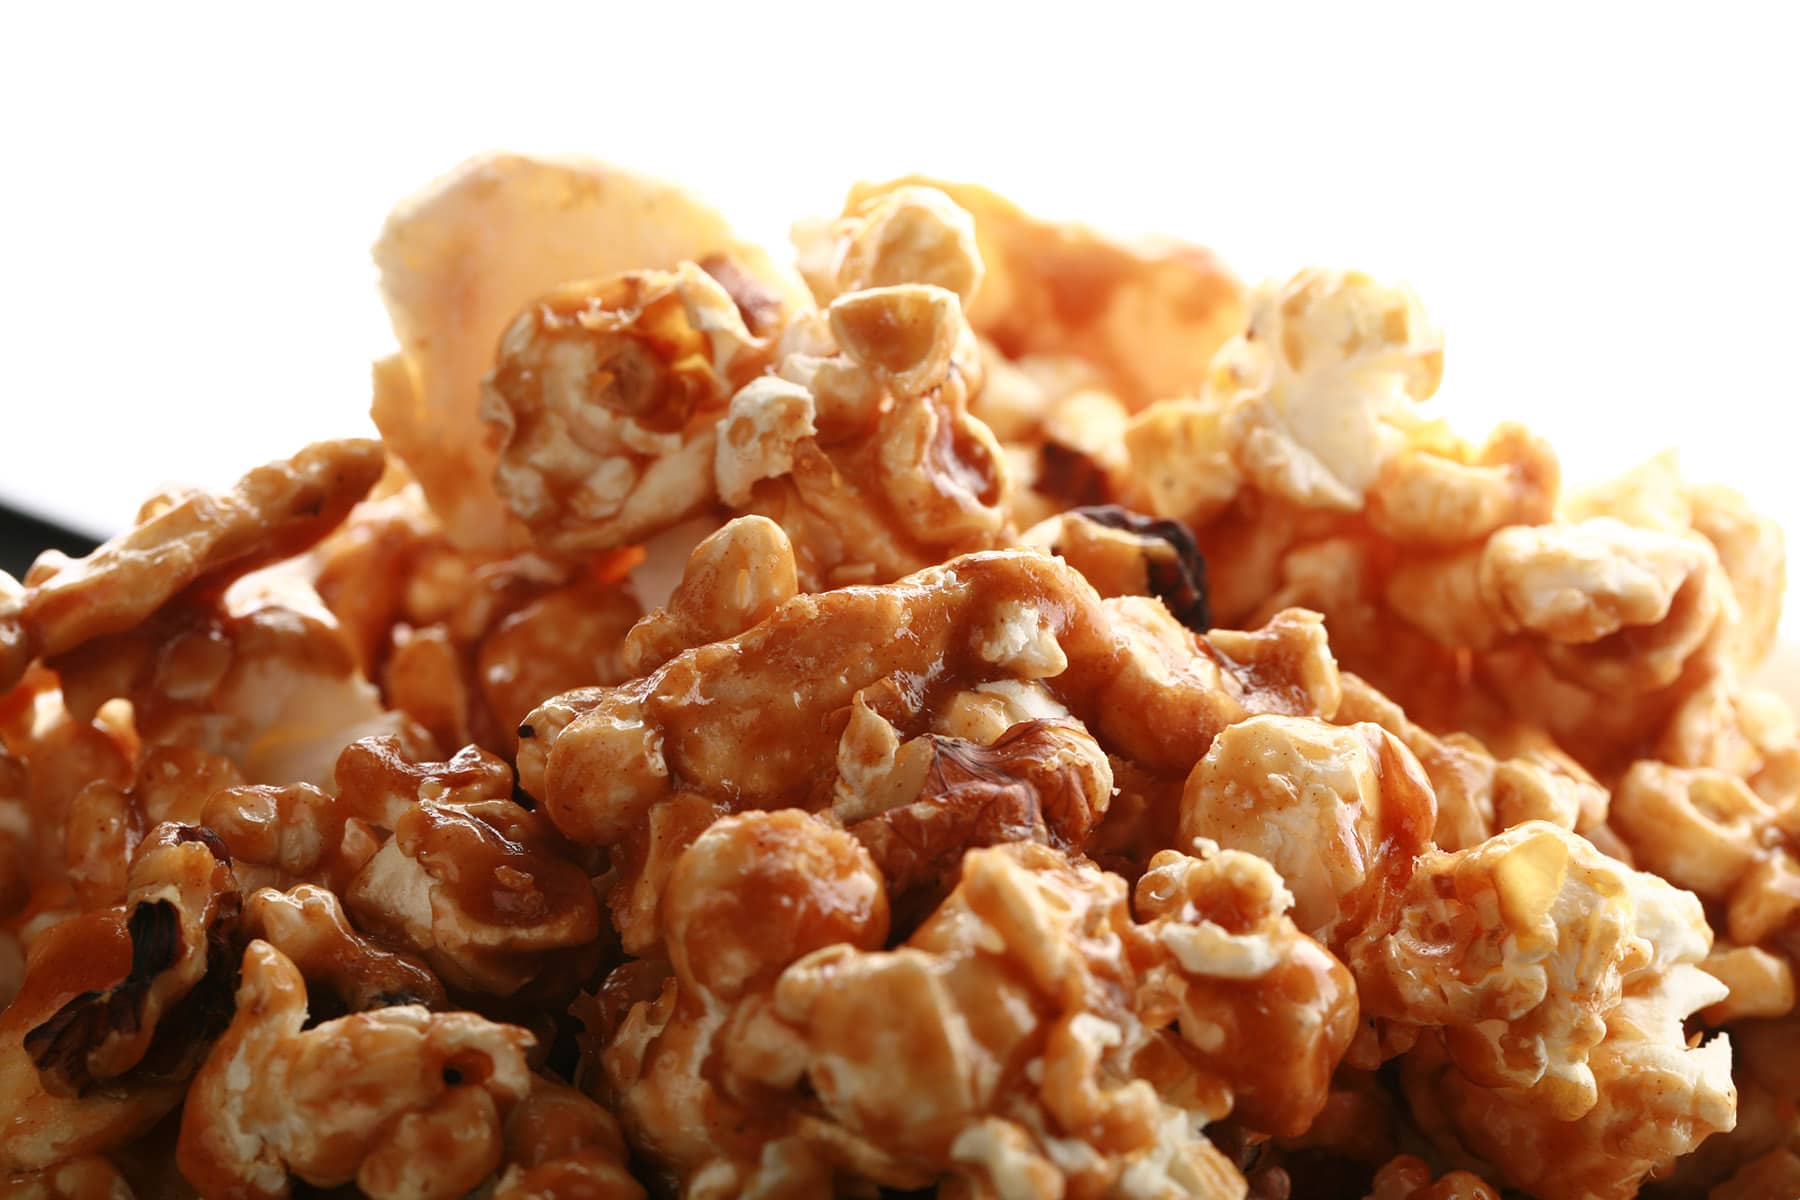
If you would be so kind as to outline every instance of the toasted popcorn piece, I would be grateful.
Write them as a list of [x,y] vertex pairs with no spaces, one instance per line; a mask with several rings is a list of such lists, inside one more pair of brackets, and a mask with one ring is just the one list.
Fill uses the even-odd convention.
[[1027,530],[1020,540],[1026,545],[1040,547],[1070,563],[1105,598],[1128,595],[1150,595],[1162,600],[1174,618],[1198,634],[1211,629],[1206,566],[1188,530],[1180,522],[1147,518],[1117,506],[1074,508]]
[[32,1174],[0,1179],[0,1200],[134,1200],[135,1194],[127,1180],[112,1163],[96,1154],[73,1159]]
[[531,302],[504,332],[494,368],[482,383],[481,418],[493,430],[500,455],[495,478],[500,496],[543,549],[570,557],[639,541],[695,513],[713,499],[713,428],[734,391],[761,371],[771,346],[750,333],[730,295],[698,266],[685,261],[672,271],[634,271],[562,287]]
[[22,851],[29,849],[18,886],[27,890],[62,885],[68,851],[64,842],[77,796],[86,788],[99,783],[122,792],[131,787],[137,772],[136,759],[141,749],[128,726],[115,721],[116,709],[93,714],[93,719],[79,720],[68,711],[53,673],[37,665],[25,681],[3,696],[6,704],[15,705],[16,725],[4,731],[13,764],[0,771],[0,796],[6,796],[7,824]]
[[1321,945],[1302,934],[1286,913],[1295,901],[1274,867],[1261,859],[1198,839],[1199,859],[1169,849],[1154,856],[1134,892],[1137,919],[1159,928],[1158,940],[1171,959],[1148,972],[1137,1002],[1142,1019],[1158,1024],[1157,1005],[1170,1004],[1189,1055],[1230,1088],[1234,1120],[1260,1132],[1294,1137],[1309,1127],[1327,1102],[1332,1074],[1350,1043],[1356,1022],[1356,992],[1348,970]]
[[619,584],[590,578],[549,592],[501,619],[478,645],[475,667],[486,709],[502,729],[515,730],[518,723],[545,698],[584,686],[621,683],[633,673],[625,665],[625,638],[641,614],[637,599]]
[[68,878],[83,908],[91,909],[125,902],[127,878],[132,857],[148,830],[166,822],[184,825],[202,825],[206,801],[215,791],[241,785],[242,775],[228,758],[188,747],[156,746],[145,752],[130,790],[122,789],[105,778],[93,780],[75,796],[68,811],[64,847]]
[[187,1012],[179,1035],[202,1041],[220,998],[211,995],[230,966],[227,940],[239,913],[239,895],[228,857],[215,835],[202,827],[165,824],[152,831],[134,855],[127,878],[126,928],[132,944],[131,969],[109,989],[82,993],[24,1035],[24,1045],[52,1093],[80,1096],[96,1085],[125,1074],[145,1059],[165,1017]]
[[70,710],[82,719],[94,715],[107,700],[130,700],[136,732],[149,745],[184,745],[228,758],[253,782],[328,781],[331,762],[346,739],[395,727],[398,719],[382,707],[377,690],[360,676],[349,647],[308,588],[279,595],[258,592],[220,597],[214,602],[178,600],[132,630],[96,639],[49,661],[60,675]]
[[33,940],[26,954],[26,977],[16,997],[0,1014],[0,1094],[8,1098],[0,1111],[0,1174],[47,1169],[65,1161],[112,1148],[145,1131],[180,1104],[187,1085],[187,1073],[136,1073],[77,1097],[41,1072],[25,1042],[26,1035],[84,996],[113,987],[130,972],[135,954],[123,907],[80,914],[51,926]]
[[[969,413],[969,397],[981,387],[979,352],[952,292],[922,284],[852,292],[833,301],[821,324],[799,324],[791,332],[777,371],[782,383],[754,382],[735,396],[719,431],[714,469],[725,502],[772,517],[793,540],[804,586],[890,580],[958,553],[995,546],[1004,535],[1010,483],[1002,449],[988,428]],[[810,408],[793,387],[810,395]]]
[[232,855],[234,873],[244,891],[273,886],[279,891],[301,882],[318,882],[338,891],[346,887],[378,849],[379,837],[368,823],[353,818],[345,805],[311,784],[249,785],[222,788],[210,794],[201,813],[204,826],[214,832]]
[[258,889],[246,902],[242,919],[247,936],[267,942],[294,965],[308,981],[327,985],[352,1012],[394,1005],[419,1005],[435,1010],[445,1008],[447,999],[442,985],[422,962],[380,946],[352,928],[336,894],[312,884],[299,884],[284,892],[269,888]]
[[[137,525],[80,560],[46,551],[27,574],[23,594],[8,598],[0,591],[0,691],[12,686],[30,656],[59,656],[99,637],[124,633],[139,625],[195,581],[241,575],[259,565],[305,549],[338,523],[379,477],[385,460],[380,443],[363,439],[345,439],[311,444],[292,458],[251,470],[228,493],[191,492],[167,504],[148,503]],[[20,657],[22,644],[31,654]]]
[[1336,726],[1306,717],[1254,716],[1222,730],[1188,778],[1182,795],[1178,845],[1190,845],[1199,837],[1260,856],[1274,866],[1294,896],[1294,924],[1329,944],[1341,945],[1368,926],[1392,899],[1407,888],[1415,859],[1431,847],[1437,804],[1422,767],[1398,739],[1375,724]]
[[1585,835],[1594,832],[1609,815],[1611,797],[1592,775],[1544,734],[1534,729],[1514,740],[1516,749],[1512,756],[1499,762],[1494,773],[1494,800],[1498,825],[1503,829],[1533,820],[1542,820]]
[[344,746],[335,765],[334,778],[340,814],[392,832],[422,800],[460,805],[511,794],[512,770],[498,757],[469,745],[444,762],[432,761],[428,745],[409,742],[405,738],[390,735],[363,738]]
[[[420,953],[451,985],[508,996],[539,975],[549,954],[592,943],[600,929],[598,903],[585,870],[569,857],[569,848],[541,815],[523,808],[511,798],[511,773],[504,763],[472,748],[449,762],[416,764],[423,777],[413,804],[386,816],[394,833],[348,886],[346,905],[362,924]],[[470,773],[491,780],[498,786],[455,789]],[[392,742],[371,747],[388,766],[394,756]]]
[[1458,1170],[1435,1179],[1430,1165],[1414,1155],[1399,1155],[1388,1161],[1377,1173],[1365,1200],[1500,1200],[1500,1193],[1472,1172]]
[[630,629],[621,651],[622,666],[627,678],[647,674],[688,648],[739,635],[764,619],[799,592],[792,544],[779,524],[759,516],[737,517],[699,543],[689,557],[680,582],[664,606],[645,616]]
[[1587,645],[1627,630],[1656,626],[1669,617],[1680,592],[1717,559],[1702,542],[1633,528],[1604,516],[1572,525],[1514,526],[1497,532],[1485,547],[1481,564],[1481,591],[1505,630],[1527,630],[1560,645]]
[[[929,692],[940,686],[961,691],[992,680],[1038,678],[1087,725],[1101,745],[1163,770],[1185,772],[1217,731],[1253,711],[1324,711],[1335,702],[1335,670],[1316,619],[1292,613],[1251,634],[1215,631],[1206,647],[1155,603],[1103,602],[1067,565],[1030,551],[1009,551],[967,556],[891,585],[796,596],[755,627],[734,638],[686,651],[646,678],[606,692],[583,694],[573,719],[534,714],[525,721],[538,736],[522,741],[521,763],[533,741],[553,740],[543,771],[543,809],[564,833],[585,844],[612,845],[626,836],[652,806],[682,786],[739,807],[792,803],[800,795],[822,804],[837,769],[835,744],[817,735],[826,721],[847,712],[856,693],[883,680],[911,678],[884,717],[914,730]],[[543,750],[529,750],[533,780]]]
[[1442,343],[1411,291],[1383,286],[1361,273],[1308,270],[1257,294],[1251,305],[1247,331],[1220,349],[1209,370],[1206,395],[1221,406],[1221,433],[1245,478],[1263,492],[1308,507],[1358,512],[1387,464],[1408,442],[1408,427],[1419,424],[1411,405],[1434,394],[1442,374]]
[[[897,950],[869,953],[838,946],[818,951],[788,967],[774,989],[772,1017],[800,1034],[805,1053],[782,1052],[752,1059],[766,1084],[789,1083],[799,1067],[844,1138],[865,1141],[905,1174],[969,1173],[977,1194],[1005,1194],[1005,1179],[1064,1177],[1071,1194],[1242,1195],[1242,1179],[1194,1129],[1238,1102],[1259,1119],[1304,1125],[1322,1102],[1331,1067],[1351,1032],[1354,1005],[1347,975],[1329,955],[1251,897],[1286,903],[1268,867],[1242,855],[1212,871],[1174,854],[1159,862],[1153,915],[1141,926],[1127,915],[1123,881],[1071,862],[1048,846],[1014,843],[968,853],[959,889]],[[1281,1068],[1266,1072],[1229,1041],[1274,1037]],[[1267,1011],[1270,992],[1316,1012]],[[1178,1019],[1185,1041],[1175,1041],[1159,1027]]]
[[1702,1010],[1700,1016],[1710,1026],[1716,1027],[1748,1018],[1771,1018],[1784,1016],[1795,1007],[1796,988],[1793,970],[1787,959],[1757,947],[1721,944],[1716,944],[1699,966],[1726,986],[1730,993],[1728,997]]
[[1367,493],[1367,518],[1374,531],[1399,544],[1446,547],[1476,542],[1507,526],[1545,524],[1555,515],[1561,469],[1550,444],[1523,427],[1509,423],[1498,426],[1479,450],[1461,445],[1411,445],[1387,461]]
[[976,248],[984,268],[981,284],[967,304],[972,327],[1013,359],[1037,355],[1075,356],[1100,369],[1111,389],[1134,410],[1158,399],[1194,393],[1199,388],[1215,350],[1243,326],[1242,287],[1207,250],[1166,239],[1122,243],[1082,227],[1039,220],[983,187],[915,177],[853,187],[844,207],[848,215],[883,211],[883,198],[927,187],[941,193],[973,219]]
[[556,1200],[565,1197],[587,1200],[644,1200],[645,1190],[628,1171],[629,1152],[616,1120],[606,1109],[576,1090],[536,1074],[528,1096],[512,1109],[504,1127],[505,1165],[493,1191],[494,1200]]
[[1161,401],[1136,414],[1122,435],[1129,469],[1125,498],[1128,504],[1154,516],[1200,526],[1218,516],[1238,493],[1243,481],[1224,428],[1224,406],[1216,400]]
[[1645,759],[1633,765],[1615,789],[1610,822],[1643,867],[1712,901],[1727,898],[1761,854],[1774,812],[1742,780],[1715,770],[1676,767]]
[[[1340,724],[1371,722],[1393,734],[1414,754],[1430,782],[1438,806],[1432,839],[1441,850],[1463,850],[1478,844],[1497,832],[1496,795],[1501,765],[1481,742],[1461,732],[1437,737],[1409,719],[1404,710],[1363,678],[1348,671],[1341,674],[1342,700],[1333,719]],[[1551,780],[1542,780],[1530,766],[1523,765],[1509,776],[1508,790],[1517,796],[1558,791],[1561,771]],[[1586,815],[1587,807],[1577,798],[1576,808]],[[1596,782],[1600,803],[1606,795]],[[1512,804],[1521,811],[1528,806]]]
[[1603,855],[1584,839],[1548,822],[1534,821],[1510,829],[1467,851],[1424,854],[1404,895],[1391,934],[1363,939],[1351,951],[1365,1013],[1422,1026],[1442,1026],[1447,1054],[1470,1084],[1511,1090],[1550,1120],[1574,1121],[1599,1103],[1592,1056],[1606,1034],[1609,1015],[1641,980],[1700,961],[1712,942],[1698,899],[1653,875],[1632,870]]
[[1785,591],[1785,540],[1778,522],[1752,511],[1742,495],[1727,486],[1715,485],[1689,485],[1686,495],[1691,509],[1691,526],[1713,545],[1737,602],[1739,617],[1730,632],[1732,643],[1731,655],[1738,668],[1747,670],[1763,662],[1775,645]]
[[794,230],[800,272],[820,306],[848,292],[905,284],[928,284],[952,291],[966,309],[976,294],[984,272],[972,217],[936,187],[905,186],[866,196],[847,205],[844,214],[832,222],[801,223]]
[[1725,996],[1725,987],[1694,966],[1678,965],[1648,975],[1605,1014],[1605,1036],[1590,1054],[1596,1101],[1578,1120],[1563,1120],[1529,1094],[1478,1085],[1423,1045],[1405,1062],[1405,1086],[1415,1115],[1427,1112],[1449,1127],[1439,1141],[1451,1139],[1493,1164],[1498,1179],[1546,1200],[1630,1200],[1645,1177],[1663,1170],[1714,1132],[1731,1130],[1736,1120],[1737,1092],[1731,1077],[1731,1048],[1724,1034],[1691,1046],[1681,1026],[1686,1015]]
[[1766,854],[1752,865],[1733,892],[1729,903],[1726,926],[1733,941],[1743,944],[1758,944],[1783,933],[1800,922],[1800,858],[1784,847]]
[[524,1057],[533,1040],[525,1031],[465,1013],[433,1014],[416,1005],[381,1008],[306,1027],[305,985],[298,970],[266,942],[252,941],[244,955],[236,1017],[194,1081],[182,1119],[179,1153],[182,1174],[203,1193],[275,1198],[290,1195],[290,1175],[322,1188],[354,1182],[369,1197],[451,1198],[471,1192],[501,1163],[503,1118],[529,1092],[532,1079]]
[[701,834],[679,858],[664,894],[661,922],[673,972],[652,999],[633,1004],[602,1057],[619,1118],[639,1153],[694,1180],[714,1163],[714,1170],[753,1165],[763,1145],[779,1140],[789,1116],[785,1106],[746,1103],[702,1071],[713,1058],[728,1002],[765,991],[788,964],[810,951],[837,944],[874,950],[884,942],[888,928],[887,898],[879,875],[856,839],[792,810],[727,816]]
[[672,270],[681,262],[714,263],[726,291],[743,295],[749,308],[784,313],[807,304],[804,287],[759,250],[738,241],[720,215],[672,185],[594,161],[493,154],[470,160],[395,209],[373,251],[401,355],[378,366],[373,416],[389,448],[410,467],[457,546],[499,551],[515,543],[509,516],[493,484],[498,454],[485,438],[479,413],[481,385],[508,324],[533,300],[572,280],[601,279],[627,271]]

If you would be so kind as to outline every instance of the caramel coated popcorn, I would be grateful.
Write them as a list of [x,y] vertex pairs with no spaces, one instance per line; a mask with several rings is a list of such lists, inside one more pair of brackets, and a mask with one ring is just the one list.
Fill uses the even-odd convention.
[[1782,533],[1727,487],[1685,481],[1671,456],[1574,489],[1544,439],[1511,422],[1470,440],[1436,415],[1444,342],[1411,290],[1354,271],[1307,269],[1249,292],[1199,247],[1127,242],[1032,216],[983,188],[916,177],[854,187],[841,210],[795,225],[792,270],[675,187],[597,163],[500,155],[473,160],[400,207],[374,251],[400,348],[373,373],[378,441],[320,442],[217,493],[175,488],[147,501],[132,528],[82,560],[47,552],[20,582],[0,575],[0,1196],[606,1200],[942,1196],[950,1200],[1629,1200],[1794,1200],[1800,1183],[1800,720],[1749,679],[1775,644],[1785,585]]

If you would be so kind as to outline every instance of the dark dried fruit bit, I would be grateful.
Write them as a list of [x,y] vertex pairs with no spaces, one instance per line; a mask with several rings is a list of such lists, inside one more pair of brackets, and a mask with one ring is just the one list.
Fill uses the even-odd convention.
[[1082,451],[1050,439],[1040,449],[1038,474],[1031,487],[1034,491],[1067,504],[1097,506],[1107,505],[1112,495],[1110,482],[1103,468],[1091,457]]
[[88,1062],[91,1052],[114,1034],[132,1035],[142,1027],[146,999],[154,978],[177,962],[181,948],[180,917],[177,907],[167,899],[135,905],[126,923],[134,954],[127,978],[110,990],[85,992],[71,999],[46,1021],[29,1031],[22,1040],[25,1050],[39,1070],[46,1090],[54,1095],[73,1097],[82,1095],[95,1081]]
[[1178,521],[1148,517],[1115,504],[1074,508],[1068,513],[1108,528],[1123,531],[1152,544],[1145,554],[1146,582],[1150,593],[1161,599],[1180,623],[1199,634],[1211,629],[1211,620],[1206,565],[1190,531]]

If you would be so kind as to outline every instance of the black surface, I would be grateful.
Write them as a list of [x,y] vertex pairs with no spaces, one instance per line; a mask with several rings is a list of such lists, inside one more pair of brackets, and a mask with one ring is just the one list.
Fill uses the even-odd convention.
[[0,504],[0,569],[18,579],[22,576],[41,551],[52,548],[74,555],[86,554],[98,543],[94,538]]

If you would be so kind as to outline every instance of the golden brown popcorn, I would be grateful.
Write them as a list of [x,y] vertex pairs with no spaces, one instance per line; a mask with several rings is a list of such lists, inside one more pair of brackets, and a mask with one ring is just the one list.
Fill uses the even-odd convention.
[[1386,287],[1359,273],[1307,270],[1253,298],[1247,331],[1223,347],[1209,369],[1207,396],[1219,406],[1220,433],[1246,480],[1266,493],[1308,507],[1357,512],[1388,463],[1403,448],[1420,422],[1411,407],[1435,393],[1442,371],[1441,337],[1430,327],[1416,297],[1407,289]]
[[250,785],[227,787],[213,792],[202,807],[202,823],[220,838],[233,857],[233,871],[244,891],[265,887],[285,888],[303,881],[317,881],[337,890],[345,888],[377,850],[380,838],[370,825],[351,816],[347,805],[308,783],[284,785]]
[[1758,944],[1784,934],[1800,923],[1800,861],[1790,843],[1763,856],[1748,870],[1742,882],[1734,889],[1729,904],[1726,927],[1733,941],[1743,944]]
[[1395,736],[1414,754],[1430,782],[1438,807],[1432,840],[1442,849],[1462,850],[1482,842],[1496,831],[1495,786],[1499,766],[1490,752],[1475,739],[1459,732],[1439,738],[1409,719],[1403,710],[1362,678],[1348,671],[1341,674],[1342,700],[1333,719],[1340,723],[1372,722]]
[[1238,493],[1243,481],[1224,428],[1222,403],[1216,400],[1161,401],[1136,414],[1121,436],[1129,467],[1124,499],[1129,505],[1154,516],[1200,526],[1219,516]]
[[401,354],[377,366],[373,417],[391,451],[407,463],[457,546],[493,552],[511,547],[519,539],[494,484],[497,449],[486,440],[479,414],[481,381],[491,367],[503,333],[527,304],[565,283],[642,270],[672,270],[680,263],[720,256],[720,275],[754,283],[759,305],[783,311],[806,305],[804,286],[760,251],[737,241],[722,216],[672,185],[591,160],[491,155],[470,160],[404,203],[389,217],[374,253]]
[[437,624],[421,627],[399,624],[393,628],[391,645],[379,677],[383,699],[390,707],[418,724],[439,745],[461,745],[477,740],[476,725],[480,719],[474,685],[465,672],[462,650],[454,642],[446,625]]
[[[621,649],[621,665],[626,678],[648,674],[685,649],[735,636],[760,622],[799,591],[793,549],[782,527],[764,517],[747,516],[734,519],[700,542],[689,556],[680,581],[666,603],[632,626]],[[539,692],[540,703],[545,697],[572,689],[558,688]]]
[[798,224],[794,231],[800,271],[820,306],[848,292],[905,284],[929,284],[953,292],[966,309],[977,292],[984,271],[971,216],[933,186],[902,186],[853,201],[836,221]]
[[618,583],[589,577],[546,593],[500,619],[479,643],[475,656],[475,670],[486,710],[501,730],[510,731],[545,698],[583,686],[620,683],[632,674],[625,665],[625,637],[641,614],[637,599]]
[[1546,1120],[1573,1121],[1594,1107],[1600,1097],[1591,1058],[1607,1033],[1609,1014],[1651,979],[1679,972],[1705,1004],[1724,995],[1694,967],[1711,946],[1711,934],[1696,898],[1647,873],[1634,871],[1601,854],[1586,840],[1552,824],[1533,821],[1510,829],[1467,851],[1426,853],[1417,866],[1390,934],[1363,939],[1351,951],[1365,1013],[1418,1026],[1442,1027],[1445,1051],[1471,1085],[1507,1089]]
[[989,429],[968,412],[969,398],[981,385],[979,353],[953,293],[921,284],[852,292],[834,301],[817,327],[803,323],[792,332],[775,376],[739,390],[719,427],[715,471],[724,502],[772,517],[792,538],[804,583],[884,582],[965,551],[997,545],[1005,532],[1009,480],[1001,448]]
[[[23,594],[0,602],[0,624],[11,620],[34,656],[62,655],[96,638],[128,632],[197,580],[241,575],[257,566],[305,549],[338,523],[379,477],[385,459],[379,442],[345,439],[311,444],[290,459],[260,467],[244,476],[228,493],[191,492],[164,503],[147,503],[136,526],[80,560],[46,551],[27,574]],[[0,673],[0,690],[11,687],[25,663],[14,649],[4,651],[20,670]],[[15,617],[5,618],[5,608],[17,608]]]
[[645,1191],[628,1170],[629,1152],[616,1120],[606,1109],[576,1090],[536,1074],[528,1096],[511,1110],[504,1129],[505,1162],[493,1193],[494,1200],[644,1200]]
[[1614,479],[1578,490],[1566,499],[1564,514],[1575,521],[1605,515],[1642,528],[1677,534],[1693,531],[1706,539],[1714,548],[1737,601],[1740,617],[1727,632],[1727,655],[1742,670],[1761,662],[1772,648],[1785,588],[1785,546],[1778,524],[1752,511],[1741,494],[1724,485],[1690,483],[1681,477],[1674,450],[1655,457]]
[[69,708],[79,720],[93,716],[105,702],[117,698],[131,701],[135,731],[149,745],[179,744],[229,758],[252,782],[326,781],[336,752],[347,739],[395,727],[397,717],[383,709],[375,689],[361,678],[349,647],[316,598],[290,591],[285,596],[253,592],[205,601],[196,596],[180,599],[130,631],[99,638],[50,661],[60,676]]
[[1723,1034],[1691,1046],[1681,1024],[1691,1012],[1723,996],[1725,988],[1695,967],[1679,965],[1644,978],[1604,1014],[1604,1037],[1589,1054],[1595,1101],[1580,1118],[1567,1121],[1519,1090],[1481,1086],[1453,1066],[1430,1038],[1408,1056],[1403,1077],[1413,1111],[1448,1152],[1472,1151],[1494,1167],[1494,1178],[1546,1200],[1630,1200],[1646,1176],[1663,1170],[1714,1132],[1730,1130],[1735,1122],[1737,1093],[1731,1078],[1731,1049]]
[[[470,748],[449,762],[412,764],[419,781],[411,805],[397,789],[387,794],[388,812],[377,813],[372,793],[353,802],[360,813],[394,831],[346,889],[346,904],[364,926],[419,953],[452,985],[500,995],[511,995],[537,975],[550,954],[592,943],[599,931],[598,903],[587,875],[547,820],[512,800],[511,772],[502,761]],[[394,743],[377,741],[345,751],[352,764],[371,751],[391,770],[399,756]]]
[[1689,490],[1693,527],[1714,546],[1738,604],[1739,618],[1731,633],[1731,657],[1739,667],[1747,669],[1763,662],[1774,647],[1785,594],[1785,540],[1777,522],[1751,511],[1741,494],[1721,485],[1693,485]]
[[147,831],[163,823],[201,825],[207,799],[214,791],[242,784],[242,775],[228,758],[183,746],[155,746],[146,751],[138,766],[136,780],[128,791],[105,779],[95,779],[74,796],[68,812],[64,844],[68,877],[84,909],[123,903],[127,887],[127,874],[134,853]]
[[751,335],[729,293],[693,262],[684,262],[672,271],[633,271],[585,283],[568,284],[533,301],[505,331],[493,370],[482,384],[481,417],[493,431],[500,456],[495,481],[501,497],[544,549],[562,555],[578,555],[632,543],[684,519],[713,500],[714,428],[733,392],[761,372],[770,351],[769,341]]
[[[1240,1101],[1246,1111],[1280,1124],[1305,1123],[1323,1102],[1332,1065],[1350,1035],[1354,1006],[1347,972],[1279,914],[1288,899],[1270,868],[1247,855],[1161,859],[1141,902],[1155,911],[1142,925],[1130,919],[1124,883],[1045,846],[1016,843],[968,852],[957,888],[897,950],[881,951],[888,918],[880,872],[852,838],[791,810],[726,817],[698,838],[671,877],[663,918],[675,974],[620,1022],[604,1060],[625,1127],[639,1150],[684,1180],[687,1195],[741,1194],[804,1183],[818,1193],[873,1184],[912,1189],[949,1176],[972,1195],[1148,1194],[1243,1197],[1243,1179],[1196,1129]],[[1257,1063],[1232,1045],[1262,1040],[1279,1049]]]
[[1134,893],[1136,918],[1154,930],[1169,959],[1145,972],[1137,1003],[1141,1020],[1160,1025],[1165,1005],[1170,1005],[1188,1057],[1225,1083],[1231,1092],[1233,1121],[1256,1131],[1291,1137],[1305,1131],[1325,1106],[1333,1073],[1355,1030],[1356,994],[1348,970],[1320,945],[1302,933],[1287,914],[1295,900],[1274,868],[1255,855],[1226,851],[1198,837],[1199,858],[1166,849],[1152,858]]
[[533,1041],[528,1033],[466,1013],[431,1013],[417,1005],[387,1007],[330,1020],[308,1029],[305,986],[298,970],[267,943],[254,940],[245,952],[235,1018],[194,1081],[182,1118],[179,1159],[183,1175],[204,1194],[276,1198],[291,1194],[293,1177],[322,1188],[351,1183],[372,1198],[444,1200],[464,1195],[484,1182],[502,1162],[502,1122],[532,1086],[525,1056]]
[[476,747],[465,747],[445,762],[431,761],[430,745],[397,736],[377,736],[356,740],[343,748],[335,765],[334,780],[342,814],[392,832],[402,817],[424,799],[462,804],[511,793],[512,773],[504,761]]
[[1738,778],[1721,772],[1700,768],[1683,768],[1645,759],[1631,766],[1615,790],[1609,823],[1631,849],[1637,864],[1710,900],[1726,899],[1763,852],[1774,811]]
[[1222,730],[1187,780],[1182,798],[1178,845],[1190,845],[1197,837],[1256,854],[1273,864],[1294,896],[1294,923],[1331,945],[1342,945],[1371,925],[1407,886],[1415,859],[1431,847],[1437,805],[1421,765],[1397,738],[1373,723],[1338,726],[1314,719],[1268,715],[1251,717]]
[[1315,617],[1286,613],[1259,632],[1216,631],[1203,643],[1156,602],[1131,597],[1101,602],[1082,578],[1055,559],[1031,552],[1008,551],[966,556],[890,585],[797,596],[743,635],[684,652],[643,680],[554,702],[526,719],[535,736],[521,742],[528,782],[541,776],[543,809],[565,833],[584,844],[615,845],[658,803],[683,786],[739,808],[796,803],[824,807],[837,774],[835,739],[818,735],[846,718],[856,694],[884,680],[895,680],[880,715],[912,736],[938,687],[961,691],[996,680],[1042,680],[1109,752],[1121,752],[1156,770],[1186,773],[1217,731],[1252,712],[1329,712],[1336,702],[1336,672]]
[[602,1059],[620,1118],[638,1152],[687,1176],[716,1159],[754,1164],[763,1144],[778,1140],[790,1118],[785,1106],[750,1105],[701,1071],[713,1057],[726,1005],[753,991],[764,992],[786,965],[812,950],[839,944],[875,950],[885,941],[889,921],[885,889],[866,853],[855,840],[803,814],[791,811],[737,815],[716,822],[680,856],[666,890],[661,921],[674,974],[624,1017]]
[[352,928],[336,894],[313,884],[299,884],[284,892],[269,888],[258,889],[244,904],[243,923],[246,935],[269,943],[309,981],[329,988],[351,1013],[394,1005],[419,1005],[436,1010],[447,1006],[443,986],[421,961],[381,946]]
[[[1,698],[9,718],[2,732],[13,764],[4,770],[6,825],[21,853],[23,870],[15,886],[24,890],[18,901],[63,906],[74,898],[67,895],[65,872],[68,856],[65,838],[77,797],[88,787],[100,783],[122,792],[132,786],[140,747],[128,720],[114,706],[96,714],[92,720],[77,720],[66,708],[54,674],[41,666],[34,667],[25,680]],[[95,868],[111,879],[117,874],[117,862]],[[110,849],[128,854],[123,844]]]
[[1378,1171],[1370,1191],[1364,1200],[1500,1200],[1500,1194],[1477,1175],[1466,1171],[1452,1171],[1438,1178],[1424,1160],[1412,1155],[1400,1155],[1390,1160]]
[[1544,524],[1554,517],[1560,479],[1560,464],[1548,443],[1521,426],[1509,423],[1498,426],[1479,450],[1450,437],[1439,444],[1427,439],[1400,452],[1386,462],[1367,492],[1367,518],[1372,530],[1400,545],[1449,547],[1478,541],[1507,526]]
[[1052,223],[1032,216],[983,187],[914,176],[851,188],[844,210],[851,215],[882,211],[882,198],[927,187],[941,193],[973,219],[975,244],[985,271],[968,309],[971,325],[1013,360],[1032,355],[1075,356],[1103,371],[1111,389],[1132,408],[1199,389],[1214,351],[1243,325],[1242,289],[1237,281],[1207,250],[1166,239],[1119,242],[1077,225]]
[[1795,1007],[1796,988],[1793,970],[1787,959],[1759,948],[1717,943],[1699,966],[1729,989],[1729,996],[1703,1010],[1700,1015],[1707,1024],[1714,1027],[1748,1018],[1771,1018],[1784,1016]]

